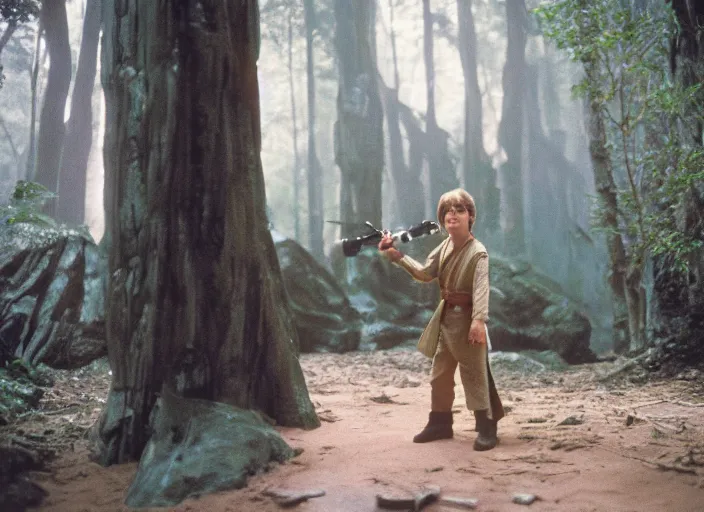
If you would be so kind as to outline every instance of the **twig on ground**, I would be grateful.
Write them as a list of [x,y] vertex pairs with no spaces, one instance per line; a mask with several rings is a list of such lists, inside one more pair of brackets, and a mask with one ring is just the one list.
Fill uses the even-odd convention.
[[276,504],[282,507],[291,507],[303,502],[311,498],[320,497],[325,495],[325,490],[294,491],[278,489],[268,489],[263,492],[264,495],[272,498]]

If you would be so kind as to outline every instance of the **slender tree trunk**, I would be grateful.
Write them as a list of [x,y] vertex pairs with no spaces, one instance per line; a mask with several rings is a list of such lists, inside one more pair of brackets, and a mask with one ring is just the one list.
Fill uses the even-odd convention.
[[449,134],[438,126],[436,118],[434,97],[435,89],[434,45],[433,25],[430,0],[423,0],[424,52],[424,60],[426,76],[426,100],[427,104],[426,121],[426,139],[427,147],[426,154],[428,165],[431,200],[431,204],[437,202],[442,194],[459,186],[459,182],[455,168],[449,156],[449,150],[448,146]]
[[523,102],[526,73],[525,64],[526,29],[526,14],[525,0],[506,0],[507,26],[508,41],[506,62],[504,67],[502,83],[504,91],[501,122],[499,128],[499,143],[504,150],[507,158],[501,169],[502,177],[503,204],[505,212],[505,239],[504,250],[511,255],[524,255],[526,251],[525,236],[522,167],[524,120]]
[[292,122],[293,151],[294,159],[292,174],[293,206],[294,230],[294,236],[296,240],[301,240],[299,207],[300,196],[300,166],[298,146],[298,135],[297,116],[293,66],[293,30],[292,13],[289,11],[288,24],[288,64],[290,95]]
[[[382,212],[381,201],[381,187],[384,164],[383,145],[383,116],[376,78],[377,70],[375,58],[375,0],[359,0],[353,3],[348,0],[335,0],[335,16],[337,24],[335,39],[339,62],[340,75],[337,102],[338,119],[335,124],[335,160],[341,172],[340,199],[341,218],[347,223],[361,223],[368,221],[377,226],[381,225]],[[343,224],[343,236],[355,234]]]
[[[388,220],[393,226],[414,224],[424,219],[425,215],[424,201],[418,199],[423,196],[424,192],[419,175],[411,175],[410,171],[405,162],[403,139],[401,131],[399,113],[400,107],[398,93],[400,85],[396,39],[394,24],[394,7],[393,0],[388,0],[390,42],[392,54],[393,72],[393,82],[390,87],[386,86],[380,75],[377,75],[377,82],[383,105],[388,137],[388,160],[393,186],[396,208]],[[421,169],[422,167],[422,152],[421,154]]]
[[[416,133],[408,135],[409,143],[409,164],[411,155],[416,149],[420,152],[414,156],[416,163],[414,167],[405,163],[403,137],[401,131],[401,110],[405,107],[399,102],[397,89],[387,87],[379,76],[378,84],[382,100],[388,135],[389,163],[396,202],[396,210],[388,220],[392,226],[411,225],[420,222],[425,218],[424,189],[420,179],[423,163],[425,135],[415,119],[408,122],[415,122]],[[411,139],[416,134],[420,134],[418,140]],[[410,128],[406,128],[407,134]]]
[[97,53],[101,22],[101,8],[102,0],[88,0],[84,20],[81,45],[71,103],[71,113],[67,124],[61,161],[61,171],[59,177],[57,212],[57,218],[69,224],[78,225],[85,223],[85,212],[87,169],[88,158],[92,144],[92,97],[97,65]]
[[[626,300],[626,272],[627,266],[625,250],[618,223],[618,209],[616,185],[614,181],[612,164],[607,145],[606,131],[600,99],[595,97],[589,97],[587,111],[590,153],[594,175],[595,187],[600,200],[601,222],[606,229],[606,239],[610,265],[609,274],[609,282],[612,294],[613,308],[614,351],[621,354],[629,349],[629,338],[628,308]],[[594,73],[593,64],[586,62],[585,67],[588,74]]]
[[14,157],[16,161],[19,160],[20,156],[21,156],[18,151],[13,139],[12,135],[5,122],[3,117],[0,114],[0,125],[7,141],[11,148]]
[[[35,180],[54,193],[58,190],[58,183],[61,155],[65,131],[64,119],[66,102],[71,79],[71,55],[69,41],[67,16],[65,0],[43,0],[40,17],[45,31],[50,63],[48,78],[40,120],[37,149]],[[54,217],[56,211],[56,201],[51,201],[46,207],[46,212]]]
[[[427,137],[413,111],[405,104],[399,102],[398,104],[400,119],[407,137],[409,146],[408,155],[408,180],[409,186],[416,190],[422,191],[423,187],[421,181],[421,176],[423,169]],[[416,195],[413,199],[415,206],[419,211],[424,213],[425,209],[425,205],[420,201]]]
[[29,181],[35,181],[36,147],[36,118],[38,95],[38,80],[41,56],[41,45],[43,30],[43,25],[40,18],[38,25],[35,48],[32,66],[29,70],[30,77],[31,105],[29,137],[25,175]]
[[388,220],[393,226],[408,225],[421,221],[425,218],[425,203],[420,199],[425,195],[420,178],[423,166],[423,146],[424,134],[420,139],[420,165],[417,166],[418,172],[414,174],[406,164],[405,153],[403,146],[403,136],[401,132],[401,120],[400,115],[401,105],[398,98],[400,83],[398,68],[398,55],[396,49],[396,31],[394,27],[394,5],[393,0],[389,0],[389,34],[393,67],[393,82],[391,87],[387,87],[380,75],[377,75],[377,82],[382,101],[384,105],[384,115],[386,119],[386,130],[388,134],[388,159],[396,204],[396,208]]
[[303,0],[306,32],[307,80],[308,126],[308,163],[307,168],[309,223],[309,242],[311,253],[321,263],[324,259],[323,228],[324,221],[323,216],[323,187],[321,166],[317,156],[316,147],[315,72],[314,53],[314,29],[316,25],[316,16],[314,0]]
[[7,26],[0,37],[0,56],[2,52],[14,33],[17,27],[17,20],[9,20]]
[[464,79],[465,97],[465,113],[464,138],[462,162],[465,187],[473,194],[481,221],[477,223],[477,233],[483,240],[499,232],[500,202],[499,190],[496,185],[496,174],[483,145],[483,128],[482,99],[478,81],[476,48],[477,42],[471,0],[457,0],[458,16],[458,43]]
[[254,0],[231,2],[105,2],[105,44],[103,54],[102,79],[107,101],[105,149],[106,179],[106,227],[110,237],[106,319],[108,349],[113,378],[108,400],[98,428],[103,445],[102,464],[138,459],[149,435],[149,417],[158,394],[167,392],[261,410],[282,425],[311,427],[318,423],[296,355],[297,340],[265,211],[265,190],[260,158],[261,142],[257,64],[259,45],[258,3]]

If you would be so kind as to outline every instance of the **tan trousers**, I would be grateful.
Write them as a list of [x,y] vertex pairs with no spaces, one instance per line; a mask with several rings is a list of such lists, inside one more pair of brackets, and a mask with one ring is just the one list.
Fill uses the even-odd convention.
[[461,381],[465,392],[467,408],[472,411],[481,410],[488,410],[488,418],[498,420],[504,416],[503,408],[494,383],[489,364],[486,344],[470,344],[465,335],[463,338],[443,336],[442,329],[436,353],[434,357],[431,375],[431,410],[437,412],[446,412],[451,411],[455,396],[454,388],[455,384],[454,377],[457,366],[459,365]]

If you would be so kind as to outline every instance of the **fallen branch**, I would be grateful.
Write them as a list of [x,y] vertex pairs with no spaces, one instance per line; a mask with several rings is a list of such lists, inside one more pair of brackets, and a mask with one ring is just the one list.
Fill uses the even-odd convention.
[[282,507],[292,507],[312,498],[320,497],[325,495],[325,490],[294,491],[278,489],[268,489],[263,492],[264,495],[272,498],[276,504]]
[[670,403],[672,403],[678,405],[682,405],[680,406],[695,408],[704,407],[704,403],[694,403],[682,401],[674,401]]
[[695,468],[689,468],[662,463],[654,460],[651,460],[632,455],[628,455],[613,449],[604,446],[601,447],[606,450],[626,458],[639,461],[654,466],[663,471],[672,471],[685,474],[699,475]]

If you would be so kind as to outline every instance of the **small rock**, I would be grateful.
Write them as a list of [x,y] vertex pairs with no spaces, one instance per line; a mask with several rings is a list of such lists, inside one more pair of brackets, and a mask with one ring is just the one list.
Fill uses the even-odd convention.
[[570,416],[566,418],[561,422],[556,425],[559,426],[571,426],[580,425],[584,423],[583,419],[575,417],[576,416]]
[[538,499],[537,495],[530,494],[518,493],[514,494],[512,499],[513,503],[524,505],[530,505]]

